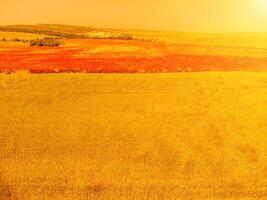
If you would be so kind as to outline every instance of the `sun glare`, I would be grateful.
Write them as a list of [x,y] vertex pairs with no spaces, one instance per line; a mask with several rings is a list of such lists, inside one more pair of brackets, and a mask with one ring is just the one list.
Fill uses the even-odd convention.
[[260,9],[265,11],[267,14],[267,0],[259,0],[259,5]]

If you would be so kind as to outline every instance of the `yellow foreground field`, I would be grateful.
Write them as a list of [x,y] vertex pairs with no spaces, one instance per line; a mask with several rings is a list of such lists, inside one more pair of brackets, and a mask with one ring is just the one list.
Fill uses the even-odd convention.
[[143,74],[30,74],[26,73],[0,74],[0,200],[67,200],[124,199],[128,200],[187,199],[267,199],[267,73],[235,72],[231,73],[215,72],[201,73]]

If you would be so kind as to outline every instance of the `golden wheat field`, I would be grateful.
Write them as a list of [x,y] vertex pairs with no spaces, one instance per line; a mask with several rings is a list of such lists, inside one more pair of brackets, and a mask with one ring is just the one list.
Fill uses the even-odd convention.
[[227,72],[147,74],[33,74],[22,72],[11,74],[0,74],[0,200],[62,200],[151,199],[265,199],[267,195],[267,73],[249,72]]

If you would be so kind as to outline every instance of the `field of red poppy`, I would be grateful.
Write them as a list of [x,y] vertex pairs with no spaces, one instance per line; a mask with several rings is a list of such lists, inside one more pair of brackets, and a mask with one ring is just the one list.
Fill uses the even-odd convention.
[[[240,41],[240,44],[231,43],[229,36],[221,36],[214,41],[214,36],[207,36],[190,41],[182,40],[174,40],[171,42],[163,40],[150,40],[143,36],[144,39],[125,40],[109,39],[62,39],[64,45],[57,47],[32,47],[26,44],[21,44],[17,42],[10,43],[0,46],[0,71],[8,71],[27,70],[34,73],[51,72],[171,72],[212,71],[267,71],[267,50],[264,45],[260,46],[256,46],[246,42],[255,40],[254,44],[261,44],[254,35],[246,37],[246,41]],[[189,38],[189,34],[184,33],[182,37]]]

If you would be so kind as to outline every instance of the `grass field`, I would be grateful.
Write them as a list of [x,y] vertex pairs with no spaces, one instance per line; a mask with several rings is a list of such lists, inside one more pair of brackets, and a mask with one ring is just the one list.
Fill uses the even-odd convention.
[[267,94],[267,73],[245,72],[228,72],[153,74],[31,74],[30,73],[0,74],[0,200],[39,200],[136,199],[266,199],[267,195]]

